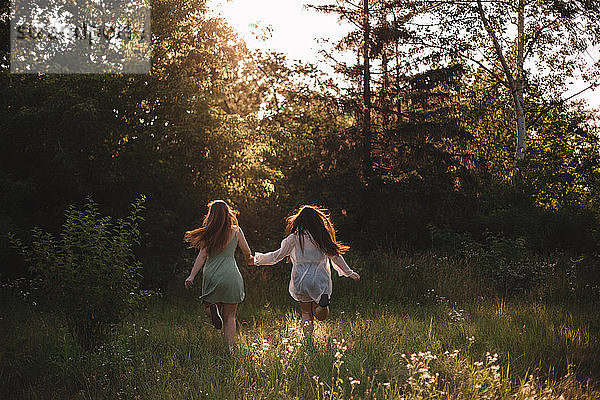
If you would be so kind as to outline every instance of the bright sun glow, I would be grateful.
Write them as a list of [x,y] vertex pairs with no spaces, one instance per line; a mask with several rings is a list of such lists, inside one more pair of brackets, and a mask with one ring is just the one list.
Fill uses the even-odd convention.
[[[276,51],[284,53],[290,58],[310,62],[318,62],[318,50],[330,47],[325,44],[317,43],[316,38],[326,38],[334,42],[340,39],[349,29],[348,25],[340,23],[336,16],[319,13],[304,6],[309,1],[299,0],[209,0],[208,4],[210,9],[217,14],[221,14],[240,35],[250,48]],[[318,3],[314,0],[311,4]]]

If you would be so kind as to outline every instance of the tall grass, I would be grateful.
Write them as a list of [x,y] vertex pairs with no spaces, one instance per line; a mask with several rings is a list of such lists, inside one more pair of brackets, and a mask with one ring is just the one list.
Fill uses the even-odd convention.
[[600,312],[594,305],[545,300],[536,289],[522,296],[508,298],[492,295],[475,270],[470,280],[465,259],[450,259],[431,254],[410,255],[391,252],[378,252],[371,255],[348,257],[353,268],[361,269],[363,278],[360,283],[335,277],[330,319],[316,325],[314,343],[304,341],[297,306],[287,293],[287,266],[245,270],[247,298],[239,307],[237,346],[234,355],[229,355],[221,333],[208,323],[195,293],[185,292],[179,280],[151,305],[126,319],[110,341],[92,353],[82,350],[68,333],[62,316],[41,304],[34,305],[31,296],[10,287],[2,288],[0,360],[1,398],[146,399],[226,399],[473,398],[599,398]]

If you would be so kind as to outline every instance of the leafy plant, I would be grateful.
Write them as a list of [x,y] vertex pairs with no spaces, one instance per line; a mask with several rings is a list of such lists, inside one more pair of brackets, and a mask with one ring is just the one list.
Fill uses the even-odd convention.
[[540,279],[541,273],[537,264],[531,260],[530,253],[526,246],[525,239],[521,237],[513,238],[506,237],[501,234],[494,234],[486,230],[481,240],[475,240],[469,234],[455,232],[450,229],[436,227],[430,223],[429,228],[434,246],[444,251],[454,251],[468,260],[474,262],[483,278],[491,282],[496,291],[506,294],[513,294],[530,290]]
[[566,274],[571,297],[575,299],[579,302],[594,302],[600,300],[600,255],[596,253],[592,254],[583,254],[574,260],[570,260],[569,265],[566,270]]
[[133,251],[134,245],[139,244],[140,234],[137,223],[143,219],[140,214],[144,210],[145,196],[141,195],[132,205],[132,211],[127,218],[114,220],[109,216],[101,216],[97,205],[90,197],[81,209],[69,205],[66,211],[66,217],[58,242],[53,235],[35,227],[32,232],[31,246],[26,246],[17,238],[11,236],[11,243],[24,257],[33,278],[41,282],[40,289],[44,300],[57,307],[65,316],[69,330],[77,341],[85,348],[89,349],[99,345],[114,326],[143,299],[149,296],[152,292],[140,290],[140,273],[141,263],[137,261]]

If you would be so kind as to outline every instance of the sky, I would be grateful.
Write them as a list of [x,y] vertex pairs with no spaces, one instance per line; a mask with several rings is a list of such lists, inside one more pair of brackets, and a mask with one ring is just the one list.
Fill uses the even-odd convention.
[[[317,57],[319,49],[328,48],[328,46],[317,43],[316,38],[328,38],[334,42],[342,37],[349,29],[348,24],[341,24],[335,15],[320,13],[304,7],[306,0],[208,0],[209,7],[213,12],[220,13],[226,18],[231,26],[240,34],[250,48],[272,49],[287,54],[289,58],[307,61],[314,61]],[[257,30],[250,25],[257,22],[261,27],[271,26],[272,30],[272,35],[270,39],[263,41],[256,38],[255,34]]]
[[[333,44],[345,35],[352,27],[347,23],[340,23],[336,15],[319,13],[314,10],[305,8],[306,0],[208,0],[209,8],[216,14],[222,15],[247,43],[248,47],[274,50],[286,54],[288,58],[311,62],[315,62],[321,58],[318,53],[320,49],[330,49],[330,45],[317,39],[327,39]],[[590,106],[595,109],[600,108],[600,87],[594,91],[588,90],[574,99],[586,99]],[[565,97],[575,93],[586,87],[586,83],[579,79],[575,79],[566,92]],[[591,62],[600,60],[600,46],[583,55]],[[270,37],[266,40],[258,39],[256,35],[261,32],[252,24],[256,24],[263,30],[268,26],[271,31]],[[311,4],[318,3],[314,0]],[[325,71],[327,67],[323,64]]]

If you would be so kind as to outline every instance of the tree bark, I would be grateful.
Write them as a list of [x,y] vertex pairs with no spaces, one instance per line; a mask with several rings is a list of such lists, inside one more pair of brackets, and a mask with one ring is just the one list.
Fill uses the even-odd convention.
[[382,123],[382,127],[385,132],[388,128],[389,122],[389,108],[387,100],[388,96],[389,87],[388,66],[388,61],[386,48],[384,47],[382,51],[382,64],[383,82],[381,94]]
[[524,83],[524,42],[525,38],[524,25],[524,0],[519,0],[518,7],[518,26],[517,49],[517,67],[516,86],[514,96],[515,110],[517,125],[517,137],[516,146],[513,163],[513,183],[518,189],[522,183],[522,163],[524,159],[526,148],[526,139],[527,135],[524,111],[523,87]]
[[[399,57],[398,40],[394,41],[395,50],[394,54],[395,58],[395,93],[392,94],[396,99],[396,122],[401,122],[402,109],[400,85],[400,68]],[[394,13],[394,27],[397,27],[396,15]]]
[[362,165],[363,169],[363,177],[368,186],[372,174],[371,149],[371,104],[370,81],[370,70],[369,45],[370,39],[369,4],[368,0],[363,0],[363,59],[363,124],[362,128],[363,138],[363,161]]
[[522,163],[525,155],[527,134],[524,109],[523,94],[524,64],[524,0],[519,0],[518,9],[518,18],[517,25],[518,30],[517,45],[517,58],[516,75],[513,74],[506,60],[500,43],[484,12],[481,0],[477,0],[479,14],[485,29],[493,43],[496,55],[502,67],[504,73],[507,79],[508,87],[512,94],[517,130],[516,149],[513,158],[513,183],[516,188],[520,188],[522,181]]

